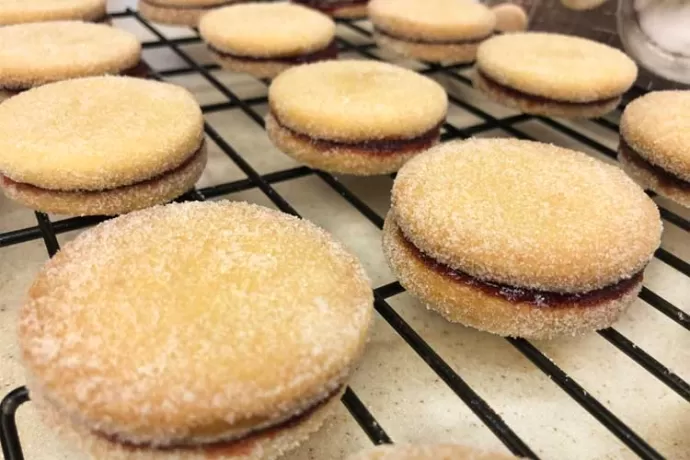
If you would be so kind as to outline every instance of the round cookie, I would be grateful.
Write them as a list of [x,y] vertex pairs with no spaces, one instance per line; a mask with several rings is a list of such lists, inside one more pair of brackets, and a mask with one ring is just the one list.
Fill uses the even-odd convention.
[[226,202],[164,205],[118,217],[83,233],[42,267],[20,312],[19,341],[32,395],[59,427],[97,458],[159,459],[167,458],[190,459],[225,458],[242,459],[275,458],[317,429],[345,389],[346,381],[365,345],[373,311],[370,284],[358,260],[322,230],[306,221],[255,205]]
[[73,78],[109,74],[128,74],[138,69],[141,55],[141,46],[137,38],[131,33],[104,25],[73,21],[55,21],[13,25],[0,28],[0,97],[9,97],[30,88],[52,82]]
[[0,25],[8,25],[33,22],[68,20],[79,20],[93,22],[107,22],[106,5],[106,0],[0,0]]
[[608,0],[561,0],[561,3],[566,7],[570,9],[579,11],[588,10],[594,9],[600,6]]
[[500,32],[518,32],[526,30],[528,26],[528,17],[524,9],[518,5],[511,3],[502,3],[492,7],[491,10],[496,16],[496,24],[495,29]]
[[628,104],[622,115],[620,126],[621,137],[618,157],[625,171],[643,187],[675,201],[683,206],[690,207],[690,152],[687,147],[690,143],[690,134],[687,129],[690,124],[690,91],[662,91],[649,93]]
[[335,24],[332,19],[322,13],[300,5],[285,3],[248,3],[215,10],[205,15],[200,22],[200,33],[216,61],[223,67],[229,70],[248,73],[258,78],[272,78],[287,69],[295,65],[337,58],[337,47],[335,41]]
[[511,139],[487,139],[447,143],[411,160],[398,173],[392,192],[392,207],[384,227],[384,250],[393,271],[408,290],[449,320],[501,335],[531,338],[545,338],[589,332],[610,326],[635,298],[642,284],[642,272],[660,244],[661,224],[658,209],[642,190],[619,169],[577,152],[545,144]]
[[474,61],[478,45],[492,35],[497,20],[490,9],[482,4],[466,0],[430,0],[422,2],[415,0],[372,0],[368,7],[370,19],[374,27],[374,37],[378,45],[405,57],[446,64],[470,62]]
[[322,12],[336,18],[348,18],[352,19],[365,18],[367,15],[367,8],[368,0],[292,0],[292,2],[304,5]]
[[206,161],[201,110],[192,95],[182,88],[169,84],[135,78],[107,76],[69,80],[46,85],[30,90],[11,98],[0,105],[0,186],[9,197],[36,210],[73,215],[115,215],[169,201],[190,190],[203,171]]
[[623,53],[609,46],[582,38],[550,33],[524,32],[496,36],[481,44],[478,51],[474,79],[475,87],[495,101],[531,114],[577,118],[591,118],[600,116],[614,109],[619,104],[621,95],[633,85],[637,76],[637,68],[634,62]]
[[244,0],[139,0],[138,5],[138,10],[143,17],[151,21],[163,24],[196,27],[203,15],[214,9],[242,2]]
[[390,445],[378,446],[361,452],[352,456],[348,457],[348,460],[509,460],[518,458],[511,455],[483,451],[456,444],[431,444],[427,445]]
[[332,172],[362,175],[386,174],[397,170],[405,161],[436,143],[440,136],[440,127],[445,118],[447,109],[447,96],[443,88],[432,80],[409,70],[381,62],[354,61],[332,61],[295,67],[279,75],[271,84],[268,97],[270,110],[266,119],[268,136],[278,148],[295,159],[312,167]]

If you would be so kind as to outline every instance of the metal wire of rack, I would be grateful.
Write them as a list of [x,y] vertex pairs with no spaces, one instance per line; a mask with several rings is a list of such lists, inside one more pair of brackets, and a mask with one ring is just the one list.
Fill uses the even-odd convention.
[[[395,282],[374,288],[375,308],[380,315],[431,369],[472,411],[514,455],[537,460],[537,455],[500,416],[415,330],[389,303],[388,299],[405,291],[400,284]],[[316,176],[341,196],[379,230],[383,227],[383,218],[335,177],[330,174],[305,167],[297,167],[261,175],[210,124],[204,124],[205,133],[244,174],[247,178],[191,191],[178,200],[204,200],[245,190],[258,189],[282,212],[299,215],[290,203],[273,186],[284,181],[307,176]],[[640,458],[647,459],[664,459],[661,454],[531,343],[523,339],[505,338],[509,343]],[[207,114],[222,110],[239,109],[263,129],[264,120],[254,107],[267,102],[267,97],[241,98],[212,74],[219,66],[212,64],[200,64],[180,46],[201,43],[198,34],[188,38],[169,39],[134,10],[128,9],[111,14],[111,18],[132,18],[155,36],[156,40],[143,43],[144,49],[165,47],[186,63],[186,67],[157,72],[151,69],[150,78],[161,79],[177,75],[197,73],[226,98],[224,102],[202,106],[203,113]],[[522,114],[498,118],[461,99],[449,94],[450,103],[481,119],[481,123],[461,129],[448,122],[443,124],[442,140],[467,138],[498,128],[517,138],[528,139],[533,138],[515,125],[531,119],[537,119],[557,131],[607,156],[615,158],[616,152],[599,142],[555,120]],[[45,214],[36,211],[36,226],[0,233],[0,248],[42,238],[51,258],[59,249],[58,234],[85,228],[103,221],[109,217],[77,217],[53,221]],[[690,403],[690,384],[615,329],[609,327],[598,334],[686,401]],[[5,460],[24,460],[15,416],[19,407],[30,400],[29,393],[24,386],[7,393],[0,405],[0,441]],[[348,387],[341,401],[354,419],[374,444],[393,443],[392,439],[353,390]],[[686,330],[690,331],[690,316],[656,293],[645,287],[640,294],[641,299]],[[469,79],[457,72],[466,69],[465,65],[443,66],[424,63],[420,73],[441,75],[464,85],[470,85]],[[372,50],[373,44],[357,44],[338,35],[336,40],[340,51],[355,53],[365,58],[381,60]],[[690,277],[690,263],[661,248],[655,254],[656,258],[686,276]],[[667,209],[660,208],[662,218],[685,232],[690,232],[690,221]],[[364,37],[370,37],[371,33],[355,21],[340,20],[342,26]],[[593,121],[605,129],[617,132],[619,127],[611,121],[599,119]],[[632,91],[639,94],[645,90],[638,88]]]

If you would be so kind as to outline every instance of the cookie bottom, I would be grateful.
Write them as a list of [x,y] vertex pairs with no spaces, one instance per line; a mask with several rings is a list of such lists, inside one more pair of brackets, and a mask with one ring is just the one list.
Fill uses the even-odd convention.
[[401,56],[419,60],[447,65],[474,62],[480,42],[456,43],[439,43],[439,44],[408,41],[385,34],[378,31],[374,31],[373,36],[377,46],[391,51]]
[[217,8],[240,2],[241,0],[223,2],[216,5],[196,7],[181,7],[161,5],[145,0],[139,0],[138,5],[138,12],[145,18],[154,22],[163,24],[196,27],[201,17],[213,8]]
[[117,215],[169,202],[191,189],[202,174],[207,162],[207,153],[205,143],[192,158],[176,169],[150,180],[124,187],[95,192],[87,191],[63,191],[47,190],[28,184],[14,182],[4,176],[0,176],[0,187],[8,197],[32,209],[44,212],[76,216],[99,215]]
[[218,460],[273,460],[295,448],[321,427],[329,417],[340,400],[344,389],[296,422],[287,424],[280,428],[259,433],[238,441],[208,446],[201,445],[197,447],[161,449],[146,447],[135,447],[113,441],[92,432],[85,426],[74,423],[32,392],[32,396],[44,420],[49,427],[55,430],[60,438],[88,454],[92,459],[128,460],[206,460],[212,458]]
[[393,272],[404,287],[426,304],[427,308],[441,314],[447,320],[499,335],[535,339],[550,339],[560,336],[573,336],[598,330],[611,326],[635,299],[642,286],[641,276],[627,289],[614,298],[584,306],[577,305],[539,306],[524,302],[512,302],[504,298],[488,293],[477,284],[460,282],[432,268],[421,259],[404,237],[390,213],[384,223],[383,240],[384,253]]
[[378,152],[365,149],[357,144],[333,143],[329,145],[320,145],[319,141],[311,139],[304,135],[298,134],[280,125],[274,116],[269,113],[266,118],[266,128],[269,138],[278,149],[300,162],[314,168],[330,172],[366,176],[387,174],[397,171],[409,159],[434,145],[438,142],[440,135],[436,134],[422,145],[411,149],[402,149],[398,152]]
[[357,5],[356,4],[337,7],[330,11],[326,13],[331,15],[332,17],[346,19],[358,19],[367,17],[367,7],[366,3]]
[[690,208],[690,183],[679,180],[672,180],[668,177],[669,173],[658,172],[658,168],[643,159],[638,155],[628,149],[623,148],[619,148],[617,157],[624,171],[643,188],[646,190],[650,190],[685,207]]
[[488,79],[479,71],[475,69],[472,76],[473,86],[492,100],[505,106],[518,109],[524,113],[538,115],[569,118],[594,118],[602,116],[616,109],[622,99],[619,97],[598,101],[583,103],[575,103],[559,101],[537,96],[532,96],[498,84]]

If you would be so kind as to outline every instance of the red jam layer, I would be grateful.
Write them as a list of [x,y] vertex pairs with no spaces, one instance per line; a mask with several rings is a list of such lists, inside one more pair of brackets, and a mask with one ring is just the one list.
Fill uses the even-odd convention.
[[276,116],[274,111],[271,110],[271,114],[280,127],[290,132],[291,135],[305,142],[308,142],[323,150],[339,148],[345,148],[359,151],[359,153],[371,155],[394,155],[425,150],[433,146],[440,136],[441,123],[430,130],[416,137],[408,139],[383,139],[349,143],[328,140],[315,138],[295,131],[281,123],[280,119]]
[[645,159],[636,151],[621,137],[619,148],[621,154],[638,167],[647,171],[655,175],[658,180],[663,184],[684,190],[685,191],[690,191],[690,182],[689,182],[662,168],[649,162]]
[[553,99],[541,96],[529,94],[512,88],[499,83],[489,77],[484,73],[479,70],[477,70],[479,74],[490,88],[502,92],[507,95],[514,98],[525,99],[538,103],[556,103],[576,107],[581,107],[583,108],[600,105],[613,102],[619,98],[619,96],[592,101],[584,102],[577,102]]
[[387,36],[394,39],[411,43],[434,45],[467,45],[478,44],[491,37],[494,33],[491,33],[483,37],[452,40],[440,40],[413,38],[406,37],[389,32],[377,27],[374,30],[381,35]]
[[625,279],[615,284],[598,289],[581,293],[568,293],[544,291],[513,286],[480,280],[468,274],[450,267],[425,254],[406,238],[402,232],[398,230],[400,236],[409,250],[413,253],[415,257],[431,269],[455,282],[461,283],[479,290],[488,295],[494,296],[515,304],[526,303],[535,307],[546,308],[569,307],[575,306],[580,307],[590,307],[618,299],[632,290],[643,278],[643,271],[638,272],[629,279]]
[[338,49],[334,39],[325,48],[309,53],[300,55],[290,56],[259,57],[253,56],[243,56],[224,51],[219,50],[211,45],[207,45],[209,50],[213,53],[222,56],[244,61],[253,62],[275,62],[289,64],[302,64],[337,58]]
[[238,3],[238,0],[232,0],[223,2],[219,2],[211,5],[179,5],[163,4],[155,1],[147,0],[140,0],[140,2],[148,4],[155,7],[162,8],[185,10],[213,9],[233,4]]
[[326,12],[332,12],[342,8],[362,6],[366,6],[369,0],[291,0],[295,3],[297,3]]

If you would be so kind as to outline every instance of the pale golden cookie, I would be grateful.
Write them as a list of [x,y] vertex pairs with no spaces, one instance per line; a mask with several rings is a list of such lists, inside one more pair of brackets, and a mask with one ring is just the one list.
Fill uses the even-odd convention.
[[645,267],[659,244],[661,225],[657,208],[641,189],[620,170],[579,152],[535,142],[501,139],[475,140],[446,143],[410,161],[398,174],[392,193],[392,204],[396,221],[407,238],[424,253],[445,264],[479,279],[520,287],[557,292],[584,292],[604,287],[631,277]]
[[492,7],[491,9],[496,17],[496,30],[502,32],[518,32],[526,30],[528,26],[528,18],[524,9],[518,5],[511,3],[503,3]]
[[363,18],[367,17],[367,6],[368,0],[291,0],[295,3],[301,4],[317,10],[336,18],[348,18],[352,19]]
[[392,207],[384,228],[384,250],[392,270],[406,289],[449,320],[501,335],[534,338],[546,338],[584,333],[610,326],[635,298],[642,284],[642,272],[660,243],[661,221],[655,204],[620,170],[578,152],[534,142],[501,139],[450,142],[412,159],[399,171],[392,192]]
[[[54,202],[63,213],[65,203],[77,203],[79,195],[89,199],[70,213],[75,214],[111,212],[114,207],[125,213],[133,209],[120,209],[118,203],[161,203],[169,200],[173,188],[178,196],[190,188],[180,189],[181,184],[188,184],[200,175],[200,164],[206,162],[203,153],[203,120],[200,108],[191,94],[184,89],[170,84],[126,77],[90,77],[49,84],[27,91],[9,99],[0,105],[0,173],[7,178],[2,183],[10,196],[16,195],[19,201],[48,204]],[[137,196],[137,192],[160,191],[160,196]],[[104,203],[102,212],[91,204]],[[37,209],[50,212],[59,210],[47,207]],[[110,196],[115,201],[106,204]]]
[[456,444],[432,444],[428,445],[406,445],[380,446],[363,451],[355,455],[348,457],[348,460],[504,460],[517,459],[514,456],[479,450]]
[[[306,221],[260,206],[227,202],[187,203],[156,207],[117,218],[84,232],[48,262],[39,273],[20,312],[19,339],[31,392],[79,430],[107,438],[122,458],[127,443],[139,446],[140,458],[160,458],[154,450],[170,446],[174,458],[200,458],[217,448],[232,458],[258,458],[262,445],[270,458],[301,440],[323,421],[322,409],[339,396],[366,342],[372,317],[372,291],[363,269],[355,257],[322,230]],[[84,441],[97,451],[109,442]]]
[[142,16],[152,21],[164,24],[195,27],[197,26],[202,16],[214,9],[242,2],[244,0],[139,0],[138,5],[138,9]]
[[358,174],[381,174],[397,170],[406,159],[436,143],[439,137],[440,127],[445,118],[447,107],[447,97],[442,87],[432,80],[409,70],[388,64],[371,61],[331,61],[292,68],[276,78],[269,87],[269,113],[267,123],[269,137],[282,151],[314,167],[330,171]]
[[131,33],[104,25],[73,21],[56,21],[8,26],[0,28],[0,88],[8,90],[21,90],[51,82],[73,78],[109,74],[118,74],[136,66],[140,60],[141,46],[137,38]]
[[[477,53],[476,69],[486,84],[478,86],[489,96],[494,96],[502,102],[521,108],[520,103],[532,103],[537,109],[540,103],[561,106],[582,112],[583,116],[601,115],[603,111],[615,106],[621,95],[631,87],[637,76],[637,68],[634,62],[623,53],[609,46],[578,37],[538,32],[525,32],[496,36],[482,43]],[[490,91],[485,87],[490,83]]]
[[379,45],[404,56],[434,62],[450,63],[455,62],[470,62],[474,59],[478,44],[490,36],[493,32],[496,21],[495,16],[490,9],[481,4],[466,0],[435,0],[421,2],[417,0],[373,0],[368,4],[369,15],[375,30],[374,37]]
[[577,11],[595,9],[607,1],[608,0],[561,0],[561,3],[566,7],[573,10],[579,10]]
[[31,22],[37,22],[63,20],[79,20],[96,22],[106,18],[106,0],[0,0],[0,25],[7,25]]
[[246,72],[261,78],[273,77],[291,66],[321,60],[337,58],[337,48],[334,42],[335,34],[335,23],[328,16],[315,10],[299,5],[287,3],[248,3],[219,9],[206,14],[200,22],[200,33],[216,60],[224,67],[230,70]]

